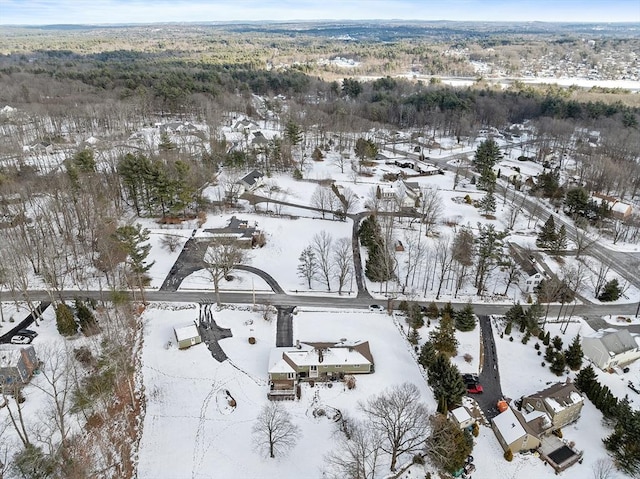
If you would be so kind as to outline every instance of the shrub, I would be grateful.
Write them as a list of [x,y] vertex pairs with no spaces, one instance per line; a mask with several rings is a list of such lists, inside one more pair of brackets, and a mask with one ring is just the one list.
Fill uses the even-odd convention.
[[478,437],[480,432],[479,427],[477,422],[474,422],[472,428],[472,434],[474,437]]
[[511,450],[509,449],[506,450],[504,454],[504,457],[506,461],[511,462],[513,459],[513,454]]
[[510,336],[509,339],[509,341],[513,342],[513,340],[514,340],[512,336]]
[[412,460],[413,464],[425,465],[425,461],[421,454],[415,454]]
[[248,340],[249,344],[253,344],[252,345],[256,343],[256,338],[254,337],[249,337]]
[[356,385],[356,380],[355,376],[351,375],[347,375],[344,379],[345,384],[348,390],[349,389],[350,390],[355,389]]
[[465,362],[469,363],[473,360],[473,356],[471,354],[467,353],[463,355]]

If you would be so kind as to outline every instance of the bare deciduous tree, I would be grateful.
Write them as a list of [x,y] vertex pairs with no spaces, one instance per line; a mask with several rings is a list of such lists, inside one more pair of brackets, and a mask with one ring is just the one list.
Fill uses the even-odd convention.
[[207,265],[206,268],[212,278],[217,304],[221,304],[219,289],[220,281],[226,277],[233,268],[233,267],[246,261],[247,255],[246,250],[242,249],[233,239],[217,238],[210,243],[205,254],[204,260]]
[[348,238],[340,238],[334,243],[333,254],[334,275],[338,282],[338,294],[341,295],[344,287],[348,279],[351,277],[353,269],[353,250],[352,241]]
[[161,244],[165,247],[171,252],[175,252],[180,244],[181,240],[180,236],[175,235],[171,234],[165,234],[161,239]]
[[283,455],[296,444],[301,433],[299,427],[291,422],[290,415],[279,402],[271,402],[263,406],[252,429],[254,444],[261,453],[274,459],[278,455]]
[[615,468],[611,460],[606,458],[601,458],[594,462],[592,466],[593,479],[610,479],[614,477]]
[[319,272],[323,279],[327,288],[327,291],[331,291],[331,286],[330,281],[333,274],[334,263],[331,259],[331,253],[333,240],[332,236],[324,230],[314,235],[311,247],[312,247],[316,258]]
[[425,442],[427,433],[429,416],[427,408],[421,401],[419,389],[411,383],[404,383],[389,389],[359,405],[360,409],[366,414],[371,424],[371,428],[379,432],[383,438],[381,448],[385,452],[391,455],[390,470],[395,471],[399,456],[405,453],[412,453],[420,449]]
[[343,418],[341,436],[337,446],[326,458],[328,477],[335,479],[375,479],[380,455],[382,438],[378,430],[369,428],[367,423]]
[[418,210],[420,214],[422,223],[425,223],[425,236],[431,235],[442,213],[443,207],[441,196],[437,188],[429,187],[423,187],[420,191],[421,194],[419,206]]

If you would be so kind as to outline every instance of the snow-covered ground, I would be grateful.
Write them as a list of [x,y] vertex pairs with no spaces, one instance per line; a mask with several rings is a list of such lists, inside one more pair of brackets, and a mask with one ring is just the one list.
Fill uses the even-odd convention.
[[[424,401],[431,410],[435,410],[435,404],[408,345],[391,318],[385,314],[345,310],[299,311],[294,318],[295,337],[302,340],[321,341],[338,340],[342,338],[368,340],[376,366],[374,374],[357,376],[356,388],[349,391],[340,383],[335,383],[332,388],[318,384],[313,388],[303,386],[301,400],[282,403],[301,430],[300,440],[287,456],[273,460],[261,457],[253,447],[251,429],[262,406],[267,403],[267,372],[269,351],[275,344],[275,322],[265,322],[259,313],[242,308],[221,310],[213,314],[217,324],[231,329],[233,336],[219,342],[230,359],[222,364],[214,360],[204,344],[180,351],[174,346],[166,349],[167,342],[173,339],[173,327],[188,324],[199,316],[196,307],[176,310],[175,305],[163,307],[153,305],[144,312],[145,338],[142,360],[147,403],[139,459],[138,477],[153,479],[160,477],[169,479],[234,477],[243,478],[279,478],[322,477],[325,456],[335,443],[335,425],[326,417],[314,417],[312,413],[318,407],[338,409],[344,414],[358,415],[357,403],[391,386],[409,382],[419,387]],[[236,401],[236,407],[228,409],[223,392],[227,390]],[[256,337],[256,345],[248,344],[248,336]],[[169,462],[158,458],[175,458]]]

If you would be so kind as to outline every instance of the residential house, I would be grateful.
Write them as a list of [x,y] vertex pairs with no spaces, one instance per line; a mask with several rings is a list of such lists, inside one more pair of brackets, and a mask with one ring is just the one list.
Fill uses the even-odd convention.
[[547,276],[545,272],[537,263],[533,257],[529,256],[523,248],[515,243],[509,242],[509,250],[512,257],[520,267],[523,274],[521,275],[519,285],[521,290],[525,293],[531,293],[535,292],[535,289]]
[[237,183],[239,184],[242,190],[238,195],[240,195],[246,191],[253,191],[263,184],[264,174],[256,170],[253,170],[240,179]]
[[538,411],[547,414],[552,421],[547,430],[541,432],[547,433],[561,428],[576,421],[580,416],[584,401],[582,396],[573,383],[557,383],[543,390],[522,398],[522,410],[529,414]]
[[541,443],[535,432],[524,419],[522,414],[509,407],[491,420],[493,430],[500,444],[505,452],[509,450],[514,454],[519,452],[532,450],[538,448]]
[[27,383],[30,379],[38,366],[38,361],[34,347],[30,345],[25,347],[15,348],[9,346],[5,346],[0,349],[0,385],[10,385]]
[[250,226],[247,220],[238,219],[236,216],[232,216],[227,226],[223,228],[208,228],[203,231],[210,234],[216,238],[222,238],[231,240],[240,246],[246,248],[250,248],[259,244],[264,240],[264,235],[258,228],[258,223],[255,222]]
[[257,123],[249,119],[245,118],[240,120],[236,121],[232,128],[234,131],[239,132],[244,134],[248,134],[258,130],[259,127]]
[[633,209],[631,205],[625,203],[614,197],[598,193],[594,193],[590,199],[598,204],[598,205],[603,204],[611,211],[612,216],[616,219],[623,220],[629,217],[633,213]]
[[294,390],[295,386],[299,380],[322,380],[341,379],[346,374],[360,374],[373,373],[374,363],[370,350],[368,341],[349,341],[344,339],[338,342],[303,342],[297,341],[295,346],[275,348],[271,351],[268,369],[270,388],[269,398],[273,398],[282,395],[290,395]]
[[202,339],[195,323],[190,325],[176,328],[174,328],[174,333],[177,343],[179,349],[185,349],[202,342]]
[[637,342],[627,329],[616,330],[612,328],[598,331],[592,335],[583,337],[582,342],[583,355],[600,368],[604,370],[618,366],[623,366],[634,361],[640,357],[640,349]]

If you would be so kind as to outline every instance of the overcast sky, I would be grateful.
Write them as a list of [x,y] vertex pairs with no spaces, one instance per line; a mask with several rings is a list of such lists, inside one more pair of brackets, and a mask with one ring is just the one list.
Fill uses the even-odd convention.
[[395,0],[164,0],[0,0],[0,24],[83,24],[230,21],[349,19],[461,20],[483,21],[636,22],[640,22],[640,0]]

